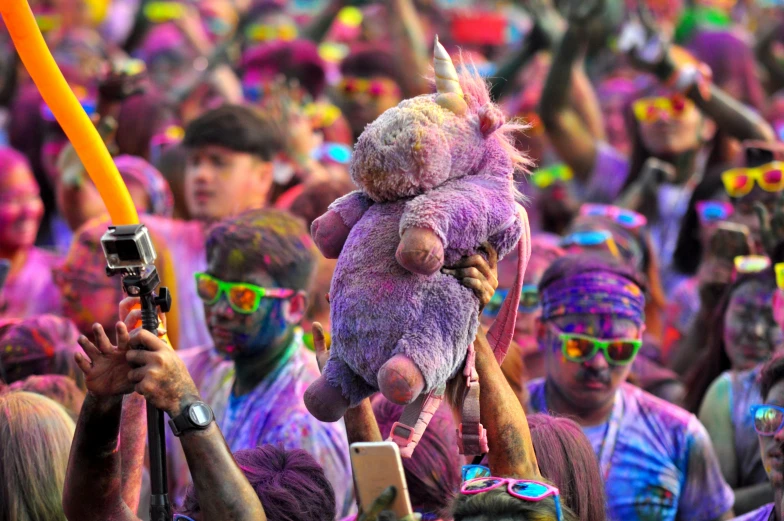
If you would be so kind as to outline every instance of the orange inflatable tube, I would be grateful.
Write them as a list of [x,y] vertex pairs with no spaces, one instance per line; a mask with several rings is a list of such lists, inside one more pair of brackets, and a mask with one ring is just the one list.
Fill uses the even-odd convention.
[[22,62],[63,130],[69,139],[100,194],[115,225],[135,224],[139,222],[138,214],[128,191],[106,147],[92,122],[85,113],[56,64],[41,34],[27,0],[0,0],[0,12]]

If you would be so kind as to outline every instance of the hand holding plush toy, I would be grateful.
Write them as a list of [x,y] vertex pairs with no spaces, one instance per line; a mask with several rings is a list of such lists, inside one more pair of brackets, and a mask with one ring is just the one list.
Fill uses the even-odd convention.
[[313,223],[312,235],[323,255],[338,260],[331,287],[332,348],[323,376],[311,385],[304,398],[309,411],[321,421],[338,421],[349,408],[379,390],[392,402],[408,405],[421,394],[439,389],[460,371],[478,327],[479,302],[470,290],[439,270],[479,251],[482,244],[489,241],[501,258],[519,244],[521,274],[530,253],[528,222],[512,180],[513,171],[529,162],[513,145],[512,133],[521,127],[506,122],[500,110],[491,102],[486,84],[475,71],[458,75],[447,52],[436,40],[435,65],[437,93],[402,101],[365,128],[356,145],[349,173],[360,189],[334,202],[327,213]]

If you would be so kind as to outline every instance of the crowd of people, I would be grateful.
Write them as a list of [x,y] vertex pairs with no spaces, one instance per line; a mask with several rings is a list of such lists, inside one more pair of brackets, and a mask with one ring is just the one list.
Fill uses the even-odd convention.
[[[784,520],[784,4],[773,0],[28,0],[58,66],[109,150],[157,250],[156,269],[174,299],[156,333],[143,329],[139,299],[125,295],[120,277],[108,277],[101,239],[112,222],[96,186],[17,55],[7,27],[0,25],[0,294],[0,521],[96,521],[149,519],[152,497],[145,402],[165,412],[168,491],[176,520],[365,521],[469,521]],[[398,519],[388,510],[399,490],[391,487],[367,508],[359,500],[348,449],[355,442],[381,442],[392,435],[410,398],[389,401],[382,392],[337,410],[339,422],[321,422],[309,412],[306,402],[335,402],[334,395],[305,396],[330,363],[331,338],[330,288],[342,246],[327,252],[310,226],[330,210],[342,219],[359,182],[352,164],[354,147],[366,126],[406,99],[435,94],[433,41],[441,41],[461,75],[482,75],[496,127],[512,121],[516,169],[507,172],[530,223],[530,260],[515,249],[501,259],[489,243],[468,246],[464,256],[425,276],[459,281],[466,306],[478,309],[480,325],[471,354],[480,387],[479,417],[487,435],[488,453],[472,458],[460,453],[463,373],[457,370],[412,456],[402,460],[413,516]],[[504,300],[518,304],[512,345],[502,362],[489,329],[502,317]],[[360,293],[350,305],[361,310],[378,304]],[[444,302],[431,316],[455,314],[456,303]],[[462,111],[452,97],[437,110]],[[527,260],[521,294],[514,280]],[[382,136],[389,147],[404,134]]]

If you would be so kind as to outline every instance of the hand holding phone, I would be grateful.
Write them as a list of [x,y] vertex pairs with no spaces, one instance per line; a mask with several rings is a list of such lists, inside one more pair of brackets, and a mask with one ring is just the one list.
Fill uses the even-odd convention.
[[749,255],[752,253],[751,240],[751,234],[748,226],[727,222],[719,222],[709,241],[709,249],[708,254],[714,258],[731,263],[734,262],[735,257]]
[[675,183],[676,171],[674,165],[651,156],[643,165],[640,177],[645,183],[654,186],[658,186],[665,183]]
[[372,442],[368,443],[355,443],[351,445],[350,452],[356,492],[362,511],[368,513],[379,508],[378,500],[390,496],[389,487],[395,487],[395,493],[394,498],[386,509],[394,513],[398,519],[413,515],[403,468],[398,446],[392,442]]

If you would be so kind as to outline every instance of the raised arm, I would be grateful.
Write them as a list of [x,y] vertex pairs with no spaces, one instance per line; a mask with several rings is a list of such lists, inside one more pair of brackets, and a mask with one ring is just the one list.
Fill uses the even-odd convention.
[[647,40],[643,49],[656,48],[658,52],[645,53],[637,51],[638,45],[629,50],[629,55],[633,64],[641,70],[653,74],[662,82],[683,93],[699,107],[704,115],[713,120],[719,128],[732,137],[742,141],[746,140],[775,141],[775,134],[769,124],[755,111],[736,100],[713,83],[709,71],[704,64],[690,64],[676,65],[672,50],[650,17],[641,12],[641,21],[644,26]]
[[[63,496],[63,506],[69,521],[104,521],[108,519],[115,521],[138,520],[133,511],[123,500],[123,465],[121,461],[121,451],[118,447],[124,395],[129,395],[134,388],[127,378],[128,367],[124,360],[129,338],[127,329],[123,323],[117,325],[118,347],[113,346],[100,326],[94,326],[95,344],[82,336],[79,341],[85,354],[78,353],[74,358],[84,374],[88,393],[81,411],[71,449]],[[142,458],[138,453],[138,460],[123,463],[128,467],[135,464],[140,472],[143,463]],[[130,470],[127,475],[132,478]]]
[[406,98],[432,92],[427,78],[430,68],[430,49],[425,39],[424,31],[417,11],[412,0],[387,0],[387,5],[394,55],[400,71],[405,71],[401,78],[403,91]]
[[508,383],[484,334],[480,329],[474,344],[476,352],[476,369],[479,375],[481,387],[480,396],[480,419],[487,432],[489,449],[488,458],[493,476],[502,476],[528,478],[540,476],[538,465],[525,412],[516,395]]
[[[594,167],[597,154],[596,138],[576,108],[570,102],[570,94],[575,83],[575,70],[581,66],[580,55],[585,46],[586,39],[584,30],[580,23],[571,22],[555,52],[542,94],[538,110],[549,139],[558,154],[573,171],[576,178],[582,181],[587,180]],[[595,95],[584,99],[595,99]]]
[[[204,519],[234,521],[266,521],[266,516],[258,497],[233,458],[218,426],[213,421],[205,430],[188,430],[179,438],[183,448]],[[138,329],[131,333],[130,344],[132,348],[125,353],[128,366],[136,368],[129,371],[128,378],[135,386],[135,390],[146,398],[148,402],[167,413],[172,419],[178,416],[190,405],[201,400],[198,391],[183,362],[168,344],[146,330]]]

